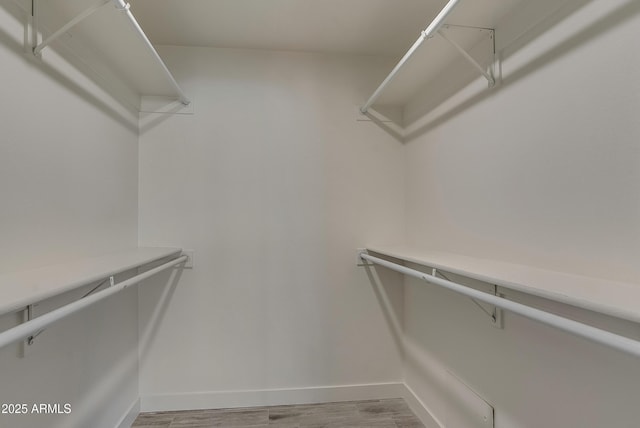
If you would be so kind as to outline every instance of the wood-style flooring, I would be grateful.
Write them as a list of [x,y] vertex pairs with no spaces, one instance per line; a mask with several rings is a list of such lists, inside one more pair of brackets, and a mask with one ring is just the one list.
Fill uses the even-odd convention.
[[404,428],[424,428],[424,426],[408,407],[402,399],[377,400],[301,405],[293,405],[233,409],[182,411],[143,413],[138,416],[132,428],[204,428],[219,427],[242,428]]

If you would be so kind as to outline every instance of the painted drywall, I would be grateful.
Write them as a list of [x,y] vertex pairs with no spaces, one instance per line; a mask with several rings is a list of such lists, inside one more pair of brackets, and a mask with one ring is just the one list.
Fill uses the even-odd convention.
[[[553,18],[544,35],[526,34],[501,50],[503,83],[487,95],[459,99],[457,104],[405,145],[407,241],[413,245],[558,270],[637,283],[640,276],[637,260],[640,250],[640,121],[636,120],[640,105],[640,61],[636,41],[640,35],[640,5],[637,1],[574,1],[573,13],[561,19]],[[638,423],[639,372],[638,360],[507,313],[504,330],[494,329],[481,311],[467,299],[436,290],[415,280],[405,281],[406,383],[423,399],[437,395],[444,401],[450,399],[445,387],[433,381],[431,371],[434,365],[450,371],[495,407],[497,428],[554,427],[635,427]],[[540,305],[558,312],[638,338],[639,326],[512,294],[508,297]],[[431,401],[435,414],[446,420],[446,407]]]
[[[241,50],[163,47],[160,52],[194,101],[195,115],[142,114],[140,124],[140,245],[178,245],[195,250],[196,269],[184,271],[177,288],[146,287],[140,291],[141,353],[141,392],[143,409],[253,405],[286,400],[329,400],[346,398],[344,386],[358,385],[355,394],[370,394],[382,384],[401,382],[402,370],[397,334],[386,320],[375,289],[356,267],[356,249],[369,239],[387,241],[403,236],[403,146],[369,122],[356,121],[356,109],[393,63],[387,59]],[[401,287],[389,287],[390,299],[401,310]],[[161,308],[163,291],[168,302]]]
[[[121,107],[71,64],[52,50],[45,51],[42,62],[23,52],[24,15],[11,1],[0,2],[0,61],[1,65],[0,104],[0,272],[23,270],[111,252],[137,245],[137,118]],[[0,414],[0,426],[15,428],[55,427],[74,428],[113,428],[138,398],[137,371],[137,293],[127,292],[54,324],[38,336],[34,346],[24,358],[19,357],[20,345],[13,345],[0,349],[0,404],[28,404],[28,415]],[[71,405],[71,414],[31,414],[33,404],[67,404]],[[35,313],[40,313],[82,296],[84,289],[39,304]],[[19,313],[0,317],[1,330],[19,323]]]

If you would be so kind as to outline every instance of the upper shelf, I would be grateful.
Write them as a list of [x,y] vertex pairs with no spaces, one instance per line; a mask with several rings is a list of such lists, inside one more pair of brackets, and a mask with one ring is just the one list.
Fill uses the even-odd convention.
[[167,248],[141,247],[100,257],[84,259],[69,263],[45,267],[33,270],[4,274],[0,275],[0,315],[19,310],[29,305],[108,277],[138,267],[166,258],[178,256],[182,250],[178,248]]
[[[446,2],[441,2],[443,7],[442,11],[451,10],[446,15],[443,20],[439,21],[451,38],[468,52],[479,51],[476,59],[486,68],[494,58],[486,53],[493,53],[493,40],[489,41],[492,34],[485,29],[495,29],[499,22],[521,4],[523,0],[453,0]],[[407,105],[423,86],[434,80],[446,70],[450,70],[454,62],[460,59],[459,55],[436,31],[414,52],[409,60],[403,64],[396,77],[386,87],[376,102],[379,105]],[[438,22],[438,15],[425,18],[424,30],[431,27],[426,24]]]
[[[141,96],[158,96],[180,99],[184,104],[188,104],[188,100],[136,21],[127,3],[122,0],[35,0],[36,26],[42,35],[38,43],[88,11],[93,12],[62,33],[52,44],[60,43],[66,45],[102,79],[126,94],[127,101],[140,110]],[[46,61],[47,51],[46,47],[41,54]]]
[[368,251],[413,263],[439,269],[528,294],[640,323],[640,284],[633,284],[546,270],[534,267],[435,251],[420,250],[406,247],[368,247]]
[[[440,30],[428,35],[417,49],[407,46],[408,51],[387,77],[385,81],[363,105],[362,111],[366,112],[370,105],[374,111],[373,117],[382,120],[389,107],[400,108],[402,121],[394,121],[399,128],[392,127],[404,138],[413,124],[467,86],[479,79],[487,86],[479,71],[493,76],[499,84],[501,77],[501,68],[497,62],[502,60],[504,52],[524,35],[541,33],[550,17],[570,13],[570,8],[562,6],[568,1],[546,0],[529,1],[521,0],[451,0],[439,2],[445,11],[451,5],[451,12],[445,15],[443,20],[438,19],[439,15],[425,17],[424,34],[438,21],[442,26]],[[494,86],[492,80],[487,78],[490,87]],[[451,41],[458,45],[459,49],[453,46]]]

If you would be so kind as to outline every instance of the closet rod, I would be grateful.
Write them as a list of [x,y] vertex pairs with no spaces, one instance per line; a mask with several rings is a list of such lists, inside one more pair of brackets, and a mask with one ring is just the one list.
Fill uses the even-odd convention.
[[125,2],[124,0],[113,0],[117,8],[125,13],[136,32],[137,32],[148,48],[152,55],[160,66],[179,95],[179,100],[185,106],[192,103],[180,87],[172,74],[142,29],[134,16],[130,10],[130,4]]
[[443,279],[382,259],[361,252],[359,255],[361,259],[383,266],[406,275],[414,277],[472,298],[501,308],[525,317],[607,346],[640,358],[640,342],[635,340],[600,329],[578,322],[500,297],[492,295]]
[[461,0],[449,0],[447,4],[444,7],[424,31],[422,31],[419,37],[398,63],[375,91],[364,105],[359,109],[364,115],[371,106],[380,96],[382,92],[391,81],[393,80],[400,70],[425,40],[433,37],[444,23],[446,19],[456,6]]
[[0,333],[0,348],[17,341],[23,340],[53,323],[59,320],[77,312],[95,303],[121,291],[168,268],[188,260],[188,256],[181,256],[138,275],[114,285],[102,291],[95,293],[54,310],[43,315]]

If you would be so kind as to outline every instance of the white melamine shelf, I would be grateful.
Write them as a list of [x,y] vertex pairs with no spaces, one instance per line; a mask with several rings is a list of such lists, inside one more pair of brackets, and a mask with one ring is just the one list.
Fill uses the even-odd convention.
[[178,248],[165,248],[141,247],[99,257],[82,259],[69,263],[49,266],[33,270],[4,274],[0,274],[0,314],[10,313],[24,308],[29,305],[108,277],[159,260],[179,255],[182,250]]
[[[487,88],[499,87],[502,82],[502,62],[520,48],[524,40],[537,37],[555,26],[550,23],[562,21],[582,6],[568,5],[568,1],[546,0],[463,0],[455,3],[452,12],[443,21],[435,20],[443,6],[450,4],[450,0],[442,0],[437,2],[432,2],[435,10],[429,16],[425,16],[424,25],[420,30],[426,31],[433,23],[442,24],[441,28],[420,44],[417,30],[414,45],[407,44],[406,57],[398,56],[396,65],[378,87],[372,88],[371,96],[360,108],[372,108],[378,123],[393,122],[395,126],[386,126],[402,140],[409,137],[424,125],[423,119],[431,120],[427,114],[443,106],[435,115],[438,116],[460,104],[459,97],[474,98]],[[483,76],[478,69],[492,77]]]
[[[436,33],[425,41],[421,47],[417,49],[399,71],[397,77],[390,82],[374,106],[396,106],[405,107],[425,90],[430,94],[443,85],[442,78],[446,76],[448,82],[457,66],[467,70],[459,77],[463,80],[453,85],[459,90],[480,75],[469,64],[465,63],[461,56],[452,46]],[[444,21],[443,29],[447,35],[468,52],[485,68],[494,61],[493,54],[494,43],[493,34],[489,29],[495,29],[504,18],[512,15],[527,2],[523,0],[462,0]],[[429,16],[425,16],[423,26],[416,29],[415,38],[419,36],[421,30],[425,30],[447,2],[433,2],[433,11]],[[410,42],[405,48],[410,48]]]
[[[128,5],[127,1],[113,0],[92,1],[88,0],[13,0],[12,9],[22,9],[22,16],[32,16],[39,35],[35,41],[30,24],[26,24],[25,52],[36,47],[36,57],[60,72],[59,78],[64,78],[65,68],[49,60],[53,57],[50,49],[56,50],[76,68],[121,102],[140,111],[144,106],[144,97],[150,96],[156,103],[162,100],[164,106],[173,106],[173,112],[185,109],[189,101],[172,74],[158,54],[128,7],[122,9],[119,4]],[[172,102],[179,100],[179,108]]]
[[368,251],[408,262],[439,269],[506,288],[597,312],[615,317],[640,323],[640,284],[627,283],[546,270],[525,265],[521,265],[442,252],[399,247],[367,247]]

